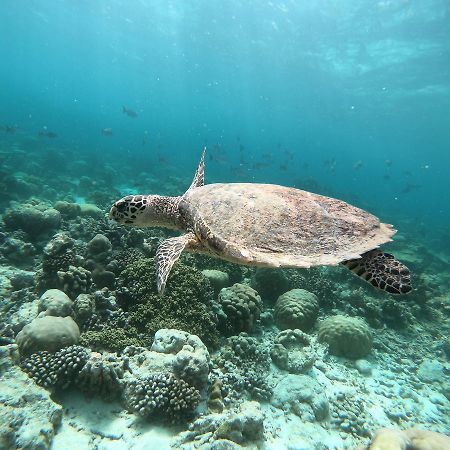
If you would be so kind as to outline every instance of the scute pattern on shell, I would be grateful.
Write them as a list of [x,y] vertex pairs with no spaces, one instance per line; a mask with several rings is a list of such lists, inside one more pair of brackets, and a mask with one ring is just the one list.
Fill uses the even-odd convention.
[[395,231],[390,225],[380,223],[376,217],[363,210],[336,199],[326,197],[293,188],[266,184],[229,183],[205,185],[187,192],[180,204],[182,215],[190,220],[202,242],[210,252],[228,260],[251,265],[271,267],[308,267],[318,265],[335,265],[345,260],[357,258],[362,254],[390,240]]

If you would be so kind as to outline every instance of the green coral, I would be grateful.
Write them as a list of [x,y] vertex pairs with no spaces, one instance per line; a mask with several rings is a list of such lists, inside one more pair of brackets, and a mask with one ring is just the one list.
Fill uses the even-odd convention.
[[251,278],[250,286],[256,290],[264,301],[270,304],[275,303],[278,297],[290,289],[290,281],[282,269],[262,268],[258,267]]
[[126,329],[120,328],[105,327],[101,330],[91,331],[87,331],[81,334],[80,340],[80,344],[93,350],[97,351],[101,351],[105,350],[113,352],[121,352],[125,347],[133,345],[134,346],[148,346],[152,343],[150,338],[140,337],[138,332],[133,326]]
[[200,337],[207,346],[214,347],[218,342],[219,335],[216,325],[216,319],[211,310],[210,304],[213,297],[213,290],[206,278],[197,270],[178,262],[172,270],[163,297],[157,294],[156,285],[155,262],[153,258],[137,260],[121,273],[119,284],[128,290],[128,305],[121,305],[129,311],[131,324],[140,332],[152,337],[160,328],[173,328],[195,334]]

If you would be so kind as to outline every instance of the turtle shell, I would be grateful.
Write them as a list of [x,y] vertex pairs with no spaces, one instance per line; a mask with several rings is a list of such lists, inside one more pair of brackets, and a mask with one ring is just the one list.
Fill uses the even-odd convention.
[[357,258],[364,253],[389,241],[396,231],[391,225],[381,223],[376,217],[369,213],[339,200],[292,188],[268,184],[228,183],[226,184],[211,184],[192,189],[186,192],[180,205],[181,212],[209,253],[228,260],[251,265],[273,267],[307,267],[319,265],[335,265],[345,260]]

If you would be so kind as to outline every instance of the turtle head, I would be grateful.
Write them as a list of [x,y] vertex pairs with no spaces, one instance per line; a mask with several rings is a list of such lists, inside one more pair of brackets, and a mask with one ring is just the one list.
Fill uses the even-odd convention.
[[178,228],[177,223],[177,208],[178,204],[176,201],[177,197],[167,197],[155,195],[129,195],[115,202],[111,208],[109,215],[110,219],[122,224],[129,226],[142,227],[156,227],[160,226],[168,228]]

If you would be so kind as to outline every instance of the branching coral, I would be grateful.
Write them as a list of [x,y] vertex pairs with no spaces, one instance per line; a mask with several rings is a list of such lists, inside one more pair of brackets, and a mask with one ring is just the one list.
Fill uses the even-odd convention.
[[77,267],[70,265],[67,271],[58,271],[57,274],[60,286],[63,291],[70,297],[74,299],[81,293],[85,293],[89,292],[92,282],[91,272],[87,270],[82,267]]
[[133,380],[128,383],[125,390],[124,397],[127,405],[130,410],[145,418],[161,418],[172,423],[181,422],[191,417],[194,413],[200,401],[200,394],[198,390],[183,380],[177,379],[173,374],[160,373],[156,373],[146,378]]
[[48,388],[53,388],[57,386],[66,387],[74,381],[75,377],[84,365],[88,359],[88,351],[83,347],[74,345],[63,349],[53,354],[46,351],[41,351],[33,354],[24,360],[21,365],[22,369],[39,385]]
[[264,371],[268,369],[270,363],[268,351],[258,343],[257,339],[250,337],[246,333],[242,333],[238,336],[233,336],[228,339],[228,344],[215,359],[215,363],[222,369],[217,374],[223,384],[223,392],[227,395],[226,402],[234,401],[242,397],[243,394],[247,394],[250,398],[262,401],[268,400],[272,394],[272,388],[264,375]]
[[93,351],[86,362],[77,375],[75,382],[80,389],[86,393],[98,395],[105,400],[111,400],[120,396],[122,392],[124,384],[124,374],[127,369],[127,358],[119,358],[114,355],[103,355]]

